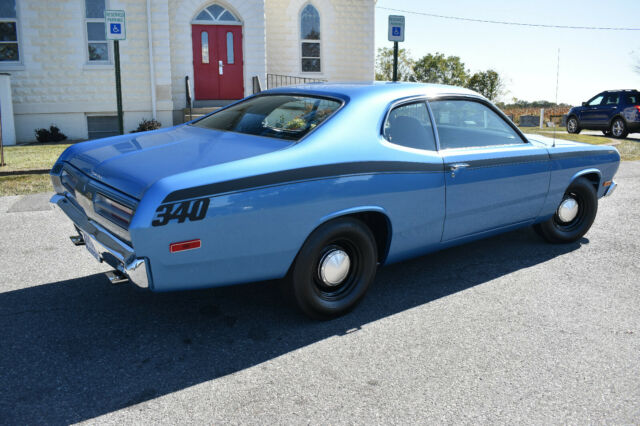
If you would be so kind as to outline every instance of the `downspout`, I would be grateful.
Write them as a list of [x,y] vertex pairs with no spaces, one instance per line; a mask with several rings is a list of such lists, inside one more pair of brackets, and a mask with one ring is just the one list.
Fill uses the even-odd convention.
[[155,71],[154,66],[153,43],[152,37],[151,16],[151,0],[146,0],[146,8],[147,26],[148,34],[149,56],[150,83],[151,95],[152,113],[152,117],[155,121],[157,115],[156,96]]

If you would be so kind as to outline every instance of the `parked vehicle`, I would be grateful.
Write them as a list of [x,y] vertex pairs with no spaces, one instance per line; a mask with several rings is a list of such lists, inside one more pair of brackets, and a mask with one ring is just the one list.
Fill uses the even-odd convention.
[[289,294],[302,311],[315,318],[330,318],[346,313],[364,296],[376,273],[377,267],[532,224],[543,237],[553,243],[575,242],[588,231],[595,217],[599,198],[611,194],[617,185],[612,181],[621,160],[616,148],[526,136],[488,100],[470,90],[447,86],[404,83],[377,84],[313,84],[270,90],[240,101],[200,119],[170,128],[71,145],[60,157],[50,173],[57,194],[52,199],[79,228],[75,243],[83,243],[95,257],[109,263],[118,271],[111,274],[113,280],[128,278],[138,286],[155,291],[183,290],[283,278]]
[[636,90],[613,90],[600,93],[578,107],[574,107],[568,112],[567,125],[567,133],[580,133],[582,129],[601,130],[604,135],[619,138],[626,138],[629,133],[640,132],[640,92]]

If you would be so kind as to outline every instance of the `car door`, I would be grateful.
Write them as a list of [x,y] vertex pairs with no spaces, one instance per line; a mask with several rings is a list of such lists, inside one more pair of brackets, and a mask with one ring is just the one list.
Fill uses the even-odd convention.
[[392,106],[384,122],[383,133],[386,158],[401,159],[412,172],[394,177],[398,190],[394,207],[388,207],[390,211],[396,210],[392,245],[394,253],[400,257],[414,255],[431,246],[438,246],[441,240],[445,211],[445,190],[442,158],[438,152],[430,115],[424,99],[412,99],[399,102]]
[[605,93],[602,93],[587,101],[580,115],[580,127],[587,128],[593,127],[598,125],[597,120],[598,115],[601,114],[600,108],[603,100],[604,100]]
[[600,106],[597,110],[597,114],[594,118],[595,124],[603,128],[608,128],[610,124],[611,119],[620,111],[621,97],[619,92],[613,92],[605,95],[605,96]]
[[510,123],[487,102],[473,98],[449,98],[429,102],[435,122],[445,170],[446,201],[445,220],[442,237],[443,242],[533,220],[539,214],[547,195],[550,176],[550,163],[547,149],[533,145],[521,136]]

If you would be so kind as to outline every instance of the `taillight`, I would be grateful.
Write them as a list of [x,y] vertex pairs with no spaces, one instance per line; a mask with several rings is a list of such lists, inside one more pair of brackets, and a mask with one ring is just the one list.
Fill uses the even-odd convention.
[[97,193],[94,200],[94,207],[95,211],[123,228],[127,229],[131,221],[133,214],[133,209],[132,209],[105,196],[99,193]]
[[637,110],[640,115],[640,105],[636,105],[635,107]]

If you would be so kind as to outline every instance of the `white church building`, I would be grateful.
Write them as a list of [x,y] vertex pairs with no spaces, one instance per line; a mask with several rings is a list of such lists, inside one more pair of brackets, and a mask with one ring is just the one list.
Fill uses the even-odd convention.
[[374,0],[0,0],[0,73],[3,80],[0,91],[4,90],[2,112],[3,130],[15,126],[15,136],[3,133],[5,143],[35,141],[34,129],[55,125],[73,141],[117,134],[116,99],[113,42],[106,40],[104,10],[124,10],[126,17],[126,40],[120,42],[124,127],[125,133],[135,129],[143,118],[156,118],[164,127],[182,122],[189,84],[196,106],[214,106],[252,94],[258,81],[262,89],[303,81],[371,81],[374,77]]

